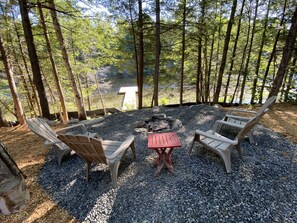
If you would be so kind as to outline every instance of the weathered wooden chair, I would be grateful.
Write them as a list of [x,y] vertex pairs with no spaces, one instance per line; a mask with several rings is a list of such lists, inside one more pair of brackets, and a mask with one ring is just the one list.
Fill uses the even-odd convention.
[[[238,129],[240,129],[244,128],[248,121],[257,116],[259,116],[263,115],[268,112],[271,107],[275,103],[276,99],[276,96],[271,96],[273,97],[268,98],[263,105],[257,112],[255,111],[236,109],[231,109],[225,116],[222,120],[225,122],[217,121],[217,129],[214,130],[219,133],[223,125],[233,128]],[[254,143],[253,135],[252,130],[247,133],[250,143]],[[243,116],[237,115],[235,114],[241,114],[245,116]]]
[[128,148],[131,148],[133,155],[136,160],[135,148],[134,143],[134,136],[132,135],[128,136],[124,142],[105,140],[89,137],[87,136],[62,134],[57,137],[66,144],[72,149],[83,159],[84,159],[87,165],[87,169],[86,176],[87,180],[89,180],[89,175],[90,167],[91,163],[100,163],[107,164],[109,167],[112,181],[112,185],[114,188],[117,184],[117,180],[118,170],[121,160]]
[[240,146],[241,142],[251,129],[258,123],[261,118],[263,113],[256,116],[248,121],[240,131],[239,131],[234,140],[225,137],[215,131],[218,128],[217,125],[222,124],[226,124],[228,121],[220,121],[215,124],[212,130],[209,130],[205,132],[200,130],[196,130],[193,141],[189,149],[189,154],[191,154],[193,147],[195,142],[199,142],[204,147],[220,155],[224,162],[227,173],[231,172],[231,151],[235,146],[241,159],[242,157]]
[[82,134],[91,136],[95,137],[98,133],[89,133],[83,124],[72,125],[72,126],[65,128],[61,129],[56,132],[48,125],[47,120],[48,119],[40,118],[33,118],[31,119],[27,119],[27,124],[29,129],[36,134],[46,140],[44,145],[49,145],[56,149],[57,154],[58,158],[58,164],[61,165],[61,160],[62,162],[63,157],[68,155],[71,153],[71,149],[65,144],[58,139],[57,136],[60,133],[66,132],[71,130],[74,129],[79,129],[79,130]]

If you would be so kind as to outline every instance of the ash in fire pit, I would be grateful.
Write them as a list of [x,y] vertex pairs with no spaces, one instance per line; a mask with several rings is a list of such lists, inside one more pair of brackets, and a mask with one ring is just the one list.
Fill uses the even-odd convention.
[[166,114],[160,113],[162,114],[156,114],[154,115],[149,119],[145,121],[139,126],[136,128],[143,128],[147,130],[149,132],[163,132],[170,131],[174,129],[180,128],[182,125],[181,121],[172,117],[167,117]]

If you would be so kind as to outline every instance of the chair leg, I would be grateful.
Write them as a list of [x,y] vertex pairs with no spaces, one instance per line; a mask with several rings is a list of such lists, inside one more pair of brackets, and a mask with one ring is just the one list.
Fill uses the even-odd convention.
[[87,164],[86,169],[86,177],[87,181],[89,181],[89,177],[90,167],[91,163],[86,161],[86,166]]
[[220,154],[224,162],[227,174],[228,173],[232,172],[231,171],[231,152],[228,150],[220,152]]
[[250,143],[253,144],[254,143],[253,134],[252,136],[252,131],[249,131],[248,136]]
[[71,152],[70,148],[69,150],[64,149],[66,150],[61,150],[60,148],[53,146],[56,150],[57,155],[58,159],[58,165],[61,166],[62,161],[63,157],[70,154]]
[[240,146],[240,143],[238,143],[235,147],[238,153],[240,158],[242,159],[242,154]]
[[135,160],[136,160],[136,156],[135,147],[134,141],[133,141],[130,146],[131,149]]
[[195,132],[194,137],[194,138],[189,148],[188,152],[189,156],[192,152],[193,147],[195,142],[198,141],[199,141],[199,134],[198,136]]
[[[222,123],[216,122],[214,125],[212,130],[215,132],[219,133],[220,132],[222,127]],[[222,120],[225,121],[225,119]]]
[[116,187],[117,185],[117,180],[118,170],[120,163],[120,161],[116,161],[112,163],[109,163],[110,172],[111,176],[112,183],[112,187]]

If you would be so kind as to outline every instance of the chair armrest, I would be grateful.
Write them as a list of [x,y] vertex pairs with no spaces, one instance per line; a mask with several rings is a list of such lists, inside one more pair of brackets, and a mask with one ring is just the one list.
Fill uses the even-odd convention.
[[236,145],[238,144],[238,140],[237,139],[235,140],[231,140],[224,137],[219,134],[214,132],[215,131],[210,130],[206,132],[200,130],[196,130],[195,133],[200,136],[202,136],[216,140],[228,143],[232,145]]
[[90,138],[95,138],[100,140],[103,141],[103,140],[99,135],[98,133],[93,133],[87,132],[87,134],[86,135]]
[[227,114],[226,115],[224,119],[224,121],[226,117],[229,118],[240,120],[243,120],[248,121],[252,118],[250,117],[246,117],[233,115]]
[[249,110],[239,109],[232,109],[226,114],[233,114],[235,112],[242,113],[253,114],[253,115],[257,114],[257,112]]
[[62,141],[57,141],[59,140],[55,141],[50,141],[46,140],[44,144],[46,145],[50,145],[50,146],[60,143],[62,143]]
[[106,156],[107,159],[112,162],[118,158],[120,158],[123,156],[119,156],[122,154],[129,148],[132,143],[134,143],[134,137],[133,135],[129,135],[126,139],[120,146],[112,155],[108,156]]
[[215,124],[216,125],[214,125],[212,130],[215,132],[217,132],[217,130],[218,130],[220,126],[225,125],[241,129],[243,128],[243,126],[235,123],[221,120],[217,120]]
[[69,130],[76,128],[80,128],[83,132],[83,134],[87,134],[88,132],[86,128],[83,124],[75,124],[77,125],[72,125],[68,127],[61,129],[60,129],[57,131],[56,132],[57,135],[62,134]]

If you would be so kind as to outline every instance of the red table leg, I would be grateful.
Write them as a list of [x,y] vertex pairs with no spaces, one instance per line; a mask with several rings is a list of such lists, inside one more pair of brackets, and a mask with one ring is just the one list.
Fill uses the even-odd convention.
[[155,149],[158,155],[157,162],[157,169],[156,176],[159,176],[161,171],[164,167],[166,164],[166,166],[171,173],[175,176],[176,176],[175,172],[173,171],[173,167],[172,163],[171,154],[174,148],[169,148],[168,152],[167,150],[166,152],[166,148],[158,148],[160,149]]

